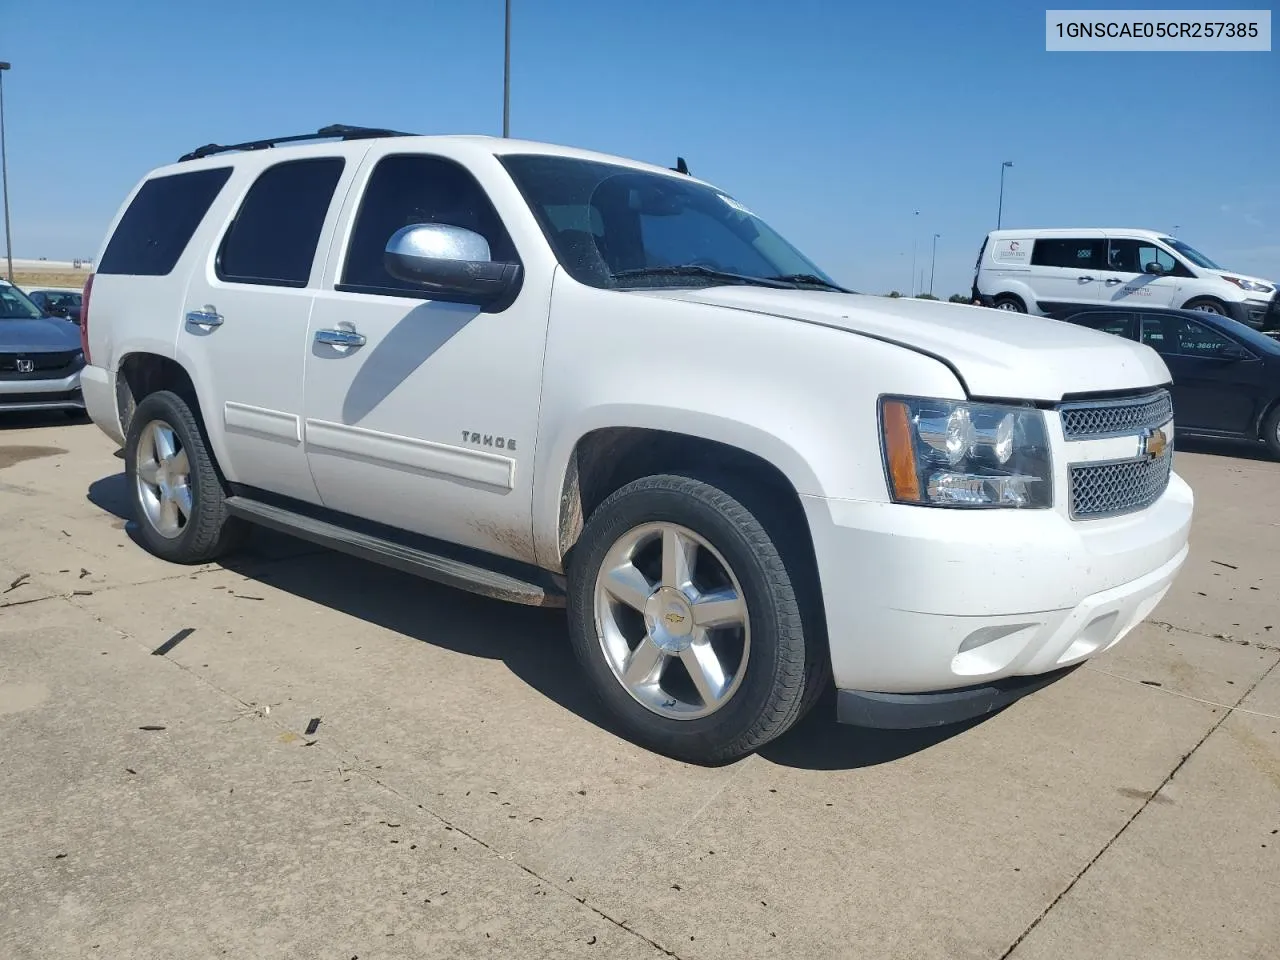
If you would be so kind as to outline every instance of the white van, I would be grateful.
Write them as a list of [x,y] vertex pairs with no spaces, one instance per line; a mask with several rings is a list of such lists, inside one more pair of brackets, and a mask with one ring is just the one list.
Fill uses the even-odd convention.
[[985,305],[1008,311],[1043,314],[1069,306],[1105,303],[1196,309],[1227,316],[1259,329],[1280,323],[1280,307],[1275,282],[1228,271],[1180,239],[1152,231],[1139,229],[1079,228],[1067,229],[999,230],[988,234],[977,260],[973,296]]

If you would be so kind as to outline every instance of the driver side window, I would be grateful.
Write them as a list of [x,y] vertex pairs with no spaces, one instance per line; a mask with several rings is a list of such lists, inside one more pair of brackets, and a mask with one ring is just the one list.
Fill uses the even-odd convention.
[[1220,356],[1227,347],[1235,342],[1219,332],[1196,322],[1179,318],[1171,323],[1172,328],[1174,352],[1183,356],[1211,358]]
[[487,195],[469,172],[459,164],[443,158],[423,155],[390,155],[380,160],[370,176],[352,230],[340,288],[372,293],[412,293],[429,299],[429,295],[415,284],[390,276],[384,265],[384,248],[394,233],[407,225],[434,223],[460,227],[479,233],[488,243],[493,261],[519,262],[514,245]]
[[[1162,266],[1164,274],[1174,274],[1179,272],[1179,264],[1171,254],[1148,241],[1132,239],[1111,239],[1109,245],[1106,270],[1113,272],[1134,273],[1145,273],[1147,264],[1154,262]],[[1186,275],[1184,270],[1178,275]]]

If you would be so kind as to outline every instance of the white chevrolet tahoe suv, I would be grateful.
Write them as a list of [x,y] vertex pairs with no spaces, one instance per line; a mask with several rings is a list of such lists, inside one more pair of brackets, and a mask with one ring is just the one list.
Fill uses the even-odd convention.
[[974,307],[856,296],[841,289],[735,198],[684,173],[563,147],[483,137],[420,137],[335,126],[310,137],[202,148],[144,178],[117,214],[84,298],[84,396],[93,419],[122,446],[140,541],[157,556],[179,563],[207,562],[234,548],[249,524],[260,524],[490,597],[567,609],[570,635],[587,680],[631,738],[661,752],[699,762],[725,762],[778,737],[835,682],[839,720],[895,728],[946,723],[994,711],[1116,642],[1157,605],[1186,557],[1193,493],[1171,469],[1173,425],[1166,367],[1150,348],[1081,327]]

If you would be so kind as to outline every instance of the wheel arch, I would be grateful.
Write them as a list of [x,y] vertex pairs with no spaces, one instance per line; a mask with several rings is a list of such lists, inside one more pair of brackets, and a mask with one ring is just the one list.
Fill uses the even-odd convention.
[[[612,492],[634,479],[659,473],[680,471],[711,472],[733,478],[741,485],[754,487],[777,494],[775,505],[799,525],[810,550],[812,543],[800,497],[802,491],[817,491],[818,480],[801,455],[775,438],[752,438],[758,442],[748,445],[715,439],[702,433],[646,426],[630,425],[597,427],[581,432],[558,468],[549,474],[557,479],[554,521],[540,524],[539,557],[543,565],[560,571],[590,512]],[[781,447],[781,457],[760,450]]]

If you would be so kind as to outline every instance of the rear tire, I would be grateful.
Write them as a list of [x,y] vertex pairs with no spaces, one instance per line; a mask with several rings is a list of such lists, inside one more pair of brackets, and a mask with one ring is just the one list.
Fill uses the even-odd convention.
[[1182,309],[1205,312],[1221,316],[1228,316],[1228,311],[1223,303],[1215,299],[1206,297],[1190,300]]
[[1273,458],[1280,460],[1280,404],[1276,404],[1263,419],[1262,434],[1261,438]]
[[[568,612],[574,650],[599,699],[633,741],[671,757],[702,764],[724,763],[748,754],[784,733],[820,694],[829,664],[820,645],[821,625],[806,623],[805,593],[791,578],[808,573],[802,563],[785,562],[774,539],[754,512],[719,486],[688,476],[666,474],[641,478],[614,492],[590,515],[570,558]],[[672,576],[663,552],[669,549],[686,564],[688,576]],[[714,660],[699,682],[693,675],[709,651]],[[720,607],[713,615],[705,605],[713,595]]]
[[995,309],[1008,312],[1027,313],[1027,308],[1024,302],[1017,296],[1010,294],[1003,294],[994,298],[993,305]]
[[239,546],[248,530],[247,522],[229,515],[225,504],[227,490],[210,453],[197,418],[185,400],[171,391],[160,391],[144,397],[131,418],[125,445],[125,472],[140,541],[151,553],[172,563],[192,564],[209,562]]

